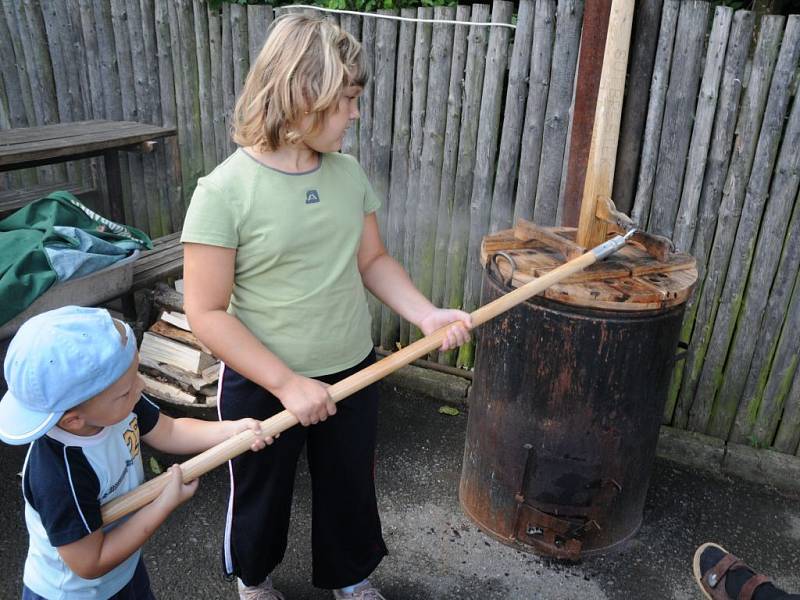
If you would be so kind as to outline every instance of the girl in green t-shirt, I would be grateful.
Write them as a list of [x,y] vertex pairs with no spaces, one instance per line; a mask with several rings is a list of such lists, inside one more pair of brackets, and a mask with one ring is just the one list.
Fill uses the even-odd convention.
[[436,308],[416,289],[401,265],[388,254],[381,240],[375,212],[380,204],[357,161],[339,152],[347,128],[358,115],[358,99],[368,76],[359,42],[330,21],[293,13],[276,20],[237,100],[232,135],[240,148],[198,184],[183,228],[185,308],[194,332],[223,362],[218,400],[220,419],[251,417],[264,420],[286,408],[304,425],[284,432],[267,452],[239,456],[230,462],[231,490],[224,542],[225,570],[238,577],[240,598],[276,600],[284,597],[273,588],[270,573],[281,562],[286,545],[295,468],[300,451],[307,446],[313,498],[312,579],[315,586],[333,590],[334,598],[382,599],[367,579],[385,554],[373,480],[377,409],[376,389],[373,385],[334,405],[326,387],[374,362],[365,288],[426,334],[451,323],[442,351],[467,342],[472,324],[467,312]]

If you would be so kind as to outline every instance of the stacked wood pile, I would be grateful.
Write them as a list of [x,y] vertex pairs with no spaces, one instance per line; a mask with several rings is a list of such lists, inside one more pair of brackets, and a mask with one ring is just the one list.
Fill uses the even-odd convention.
[[[188,407],[215,407],[217,400],[217,383],[221,364],[210,351],[192,332],[185,314],[162,304],[158,318],[143,334],[139,352],[139,371],[145,383],[145,393],[166,402]],[[179,297],[182,306],[182,294],[170,289],[172,299]],[[164,298],[164,290],[160,298]]]

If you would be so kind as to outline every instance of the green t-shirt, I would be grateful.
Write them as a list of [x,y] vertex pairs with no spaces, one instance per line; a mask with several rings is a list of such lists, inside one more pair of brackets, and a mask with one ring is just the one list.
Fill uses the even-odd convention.
[[282,172],[265,166],[240,148],[206,176],[199,180],[184,222],[181,241],[236,249],[234,285],[228,312],[236,317],[264,344],[293,370],[305,376],[319,376],[340,371],[358,364],[372,348],[371,321],[364,288],[357,266],[357,256],[365,215],[378,209],[380,203],[358,162],[350,156],[337,153],[323,154],[318,169],[298,174]]

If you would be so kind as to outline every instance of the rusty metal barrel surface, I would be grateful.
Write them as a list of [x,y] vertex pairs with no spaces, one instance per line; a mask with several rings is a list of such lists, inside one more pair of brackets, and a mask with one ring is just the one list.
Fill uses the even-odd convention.
[[[477,331],[477,357],[471,393],[465,451],[459,494],[463,509],[486,533],[509,545],[553,557],[571,559],[607,551],[630,539],[640,526],[685,304],[647,311],[615,311],[574,306],[537,296],[490,322]],[[488,270],[484,273],[483,302],[489,302],[511,289]]]

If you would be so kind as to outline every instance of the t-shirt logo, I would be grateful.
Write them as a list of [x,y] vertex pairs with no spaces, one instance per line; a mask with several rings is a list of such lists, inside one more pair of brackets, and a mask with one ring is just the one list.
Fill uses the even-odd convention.
[[306,197],[305,204],[312,204],[319,203],[320,199],[319,194],[317,190],[308,190],[306,193]]
[[140,450],[139,443],[139,436],[138,419],[134,416],[131,420],[127,429],[123,436],[131,455],[131,458],[138,456]]

